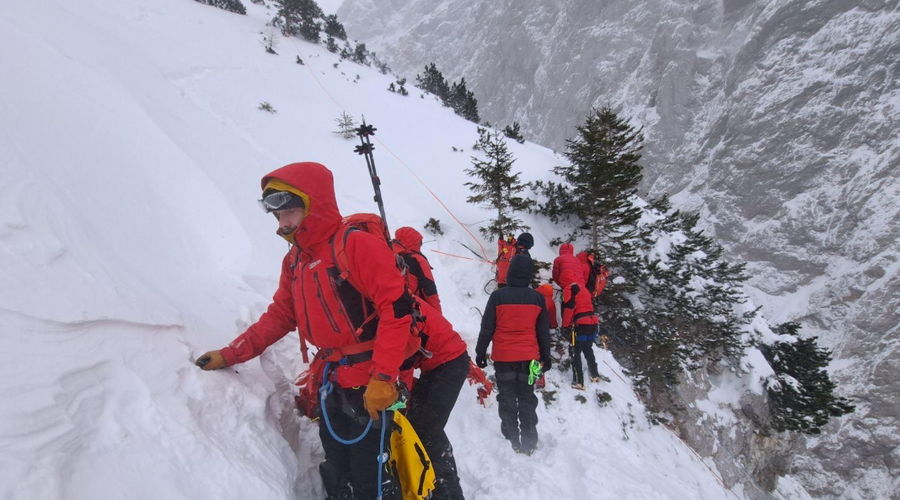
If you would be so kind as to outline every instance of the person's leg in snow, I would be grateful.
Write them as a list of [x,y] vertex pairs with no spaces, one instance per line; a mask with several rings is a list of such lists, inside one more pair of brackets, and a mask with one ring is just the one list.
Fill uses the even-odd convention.
[[518,420],[520,424],[520,434],[521,452],[527,455],[531,455],[534,451],[538,442],[538,436],[536,428],[538,421],[536,410],[538,403],[538,399],[534,392],[534,386],[528,383],[528,371],[517,372],[516,384],[518,411]]
[[[593,351],[594,337],[593,339],[583,342],[583,349],[584,356],[587,362],[588,368],[591,377],[595,382],[599,377],[599,372],[597,362]],[[578,335],[595,336],[598,334],[598,329],[596,325],[584,325],[585,328],[578,327],[584,332]]]
[[444,429],[469,371],[470,360],[466,352],[456,358],[434,369],[424,373],[414,386],[410,396],[407,417],[422,441],[434,468],[436,479],[436,487],[432,499],[437,500],[463,500],[464,496],[460,484],[452,447]]
[[498,392],[497,396],[498,410],[501,421],[501,434],[510,441],[514,450],[520,451],[520,441],[518,423],[518,408],[516,382],[517,374],[516,365],[521,364],[516,362],[494,362]]
[[584,384],[584,378],[581,354],[582,343],[576,340],[572,350],[573,383],[573,386]]
[[[352,445],[344,445],[335,440],[324,421],[320,419],[319,432],[326,458],[325,465],[320,467],[320,473],[323,473],[323,482],[337,478],[334,483],[325,485],[329,499],[340,500],[346,499],[361,500],[369,500],[376,499],[379,491],[378,476],[378,468],[383,466],[381,487],[383,498],[393,500],[397,495],[397,489],[389,467],[380,465],[377,461],[380,452],[381,424],[391,425],[391,414],[388,413],[388,422],[374,422],[372,427],[362,440]],[[328,415],[333,431],[343,439],[353,439],[362,434],[366,427],[369,418],[362,401],[365,389],[346,389],[336,388],[326,401]],[[384,451],[390,453],[390,427],[385,436]]]

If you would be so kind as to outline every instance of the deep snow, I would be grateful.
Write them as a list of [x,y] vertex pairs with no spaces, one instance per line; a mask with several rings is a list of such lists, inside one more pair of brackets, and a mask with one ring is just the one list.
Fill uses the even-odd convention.
[[[477,134],[474,126],[414,89],[407,98],[385,91],[392,78],[347,61],[341,63],[321,46],[282,38],[277,56],[264,53],[260,32],[273,11],[247,2],[248,16],[239,16],[187,0],[86,0],[82,2],[1,0],[0,27],[0,335],[0,499],[323,498],[316,467],[322,456],[315,425],[293,412],[291,380],[302,370],[297,339],[292,333],[256,360],[215,373],[202,373],[191,362],[206,350],[222,347],[255,320],[268,304],[286,245],[275,233],[275,221],[256,207],[261,175],[296,160],[320,161],[334,170],[342,212],[376,211],[362,159],[352,152],[354,143],[332,133],[341,110],[376,124],[379,143],[375,152],[391,227],[422,227],[429,217],[441,219],[446,235],[426,240],[447,316],[473,347],[491,266],[431,253],[431,249],[464,256],[477,245],[413,176],[411,170],[472,229],[491,214],[465,203],[464,175]],[[726,492],[712,471],[666,428],[650,425],[615,360],[605,351],[599,353],[601,371],[612,380],[591,385],[582,404],[567,383],[569,374],[551,371],[547,390],[558,390],[554,404],[539,407],[541,445],[534,457],[515,455],[500,435],[496,406],[479,407],[473,387],[465,387],[448,427],[468,498],[742,499],[741,491]],[[510,143],[525,179],[542,178],[560,160],[545,148]],[[539,243],[556,234],[552,224],[526,217]],[[544,261],[552,260],[552,249],[540,243],[532,254]],[[805,494],[786,479],[784,494],[803,499]],[[610,392],[612,404],[600,408],[595,391]],[[275,115],[256,109],[265,100],[275,106]]]

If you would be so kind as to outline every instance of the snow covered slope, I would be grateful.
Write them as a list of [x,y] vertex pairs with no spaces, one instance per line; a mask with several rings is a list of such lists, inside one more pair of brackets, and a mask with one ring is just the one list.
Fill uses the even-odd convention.
[[[420,227],[431,217],[440,218],[447,232],[425,247],[468,256],[459,242],[474,245],[400,159],[468,224],[488,218],[485,211],[464,203],[463,170],[469,163],[469,149],[476,137],[475,127],[434,102],[385,92],[391,78],[338,59],[320,46],[282,39],[277,56],[264,53],[260,34],[272,11],[249,3],[246,18],[187,0],[85,0],[81,2],[1,0],[0,29],[0,353],[0,499],[323,498],[316,467],[322,456],[315,424],[295,416],[291,380],[302,369],[296,337],[289,335],[257,360],[215,373],[201,373],[191,362],[203,351],[223,346],[259,317],[274,289],[285,244],[274,235],[275,221],[257,208],[260,176],[274,168],[296,160],[318,160],[334,169],[343,212],[375,211],[363,161],[352,152],[353,143],[332,133],[342,108],[377,125],[380,144],[376,151],[390,224]],[[677,499],[743,498],[740,491],[725,491],[715,473],[665,428],[650,425],[614,359],[603,351],[601,369],[611,380],[590,388],[583,404],[567,385],[567,374],[552,372],[548,381],[557,401],[539,408],[541,447],[534,457],[515,455],[500,436],[496,407],[478,407],[473,388],[465,387],[448,428],[468,498]],[[431,258],[448,317],[470,344],[475,339],[490,266],[435,254]],[[510,145],[528,179],[557,162],[550,151],[532,144]],[[551,225],[535,221],[533,234],[542,242],[554,234]],[[599,407],[594,390],[608,391],[613,399],[607,407]],[[803,492],[786,479],[784,494],[804,499]],[[535,257],[550,260],[550,248],[540,245]],[[278,113],[256,109],[267,100]]]

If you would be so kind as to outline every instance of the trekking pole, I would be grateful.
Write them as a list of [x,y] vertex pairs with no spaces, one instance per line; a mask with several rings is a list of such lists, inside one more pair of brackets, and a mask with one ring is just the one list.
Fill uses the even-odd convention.
[[361,125],[355,130],[360,139],[361,143],[353,149],[358,154],[364,156],[375,194],[373,199],[378,205],[385,232],[385,238],[389,245],[392,238],[388,227],[381,189],[381,182],[376,170],[373,153],[374,146],[368,137],[373,136],[377,129],[374,126],[366,124],[364,116]]

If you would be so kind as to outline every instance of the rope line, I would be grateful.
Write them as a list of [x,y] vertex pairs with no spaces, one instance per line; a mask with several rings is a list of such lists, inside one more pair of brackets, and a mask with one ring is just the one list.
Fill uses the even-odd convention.
[[[376,136],[373,136],[376,142],[380,145],[421,184],[424,188],[444,209],[459,226],[477,243],[480,248],[485,261],[489,261],[486,250],[482,244],[462,222],[457,217],[433,190],[388,146]],[[304,63],[314,80],[317,85],[334,104],[345,113],[347,112],[346,108],[336,99],[332,96],[318,78],[310,64]],[[292,36],[287,36],[294,47],[298,57],[300,56],[300,50]]]
[[473,261],[490,265],[494,265],[494,262],[486,260],[472,258],[448,253],[433,249],[429,249],[429,251],[446,256],[452,257],[454,258]]

